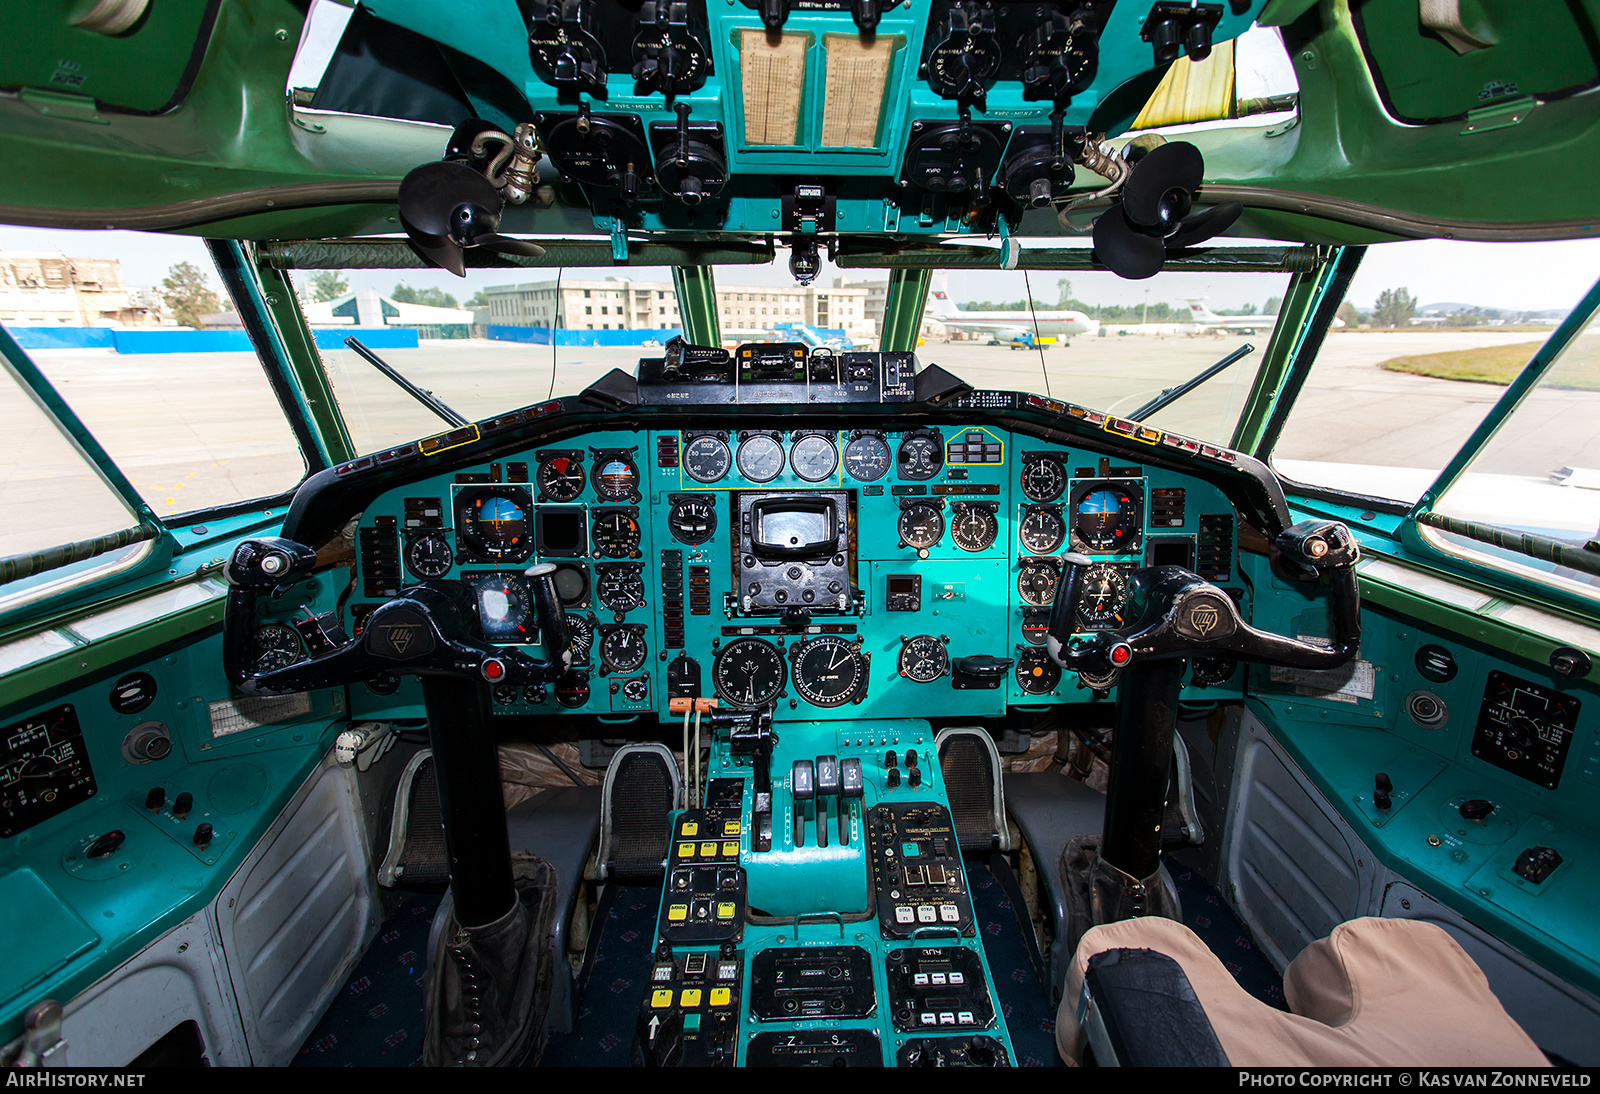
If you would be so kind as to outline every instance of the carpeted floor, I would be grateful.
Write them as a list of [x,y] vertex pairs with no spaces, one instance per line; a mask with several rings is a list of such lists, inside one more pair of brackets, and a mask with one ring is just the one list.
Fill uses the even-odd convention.
[[1227,906],[1219,892],[1213,888],[1191,868],[1169,859],[1167,865],[1179,894],[1184,923],[1201,938],[1245,990],[1255,997],[1281,1010],[1286,1010],[1281,977],[1257,947],[1247,927]]
[[319,1024],[310,1035],[290,1066],[340,1067],[345,1066],[421,1066],[423,1011],[429,929],[441,897],[437,894],[405,893]]
[[572,1033],[552,1033],[540,1066],[585,1066],[614,1067],[630,1065],[635,1026],[648,988],[652,959],[652,943],[661,891],[660,886],[642,887],[611,884],[606,889],[592,926],[589,950],[578,988],[578,1008]]

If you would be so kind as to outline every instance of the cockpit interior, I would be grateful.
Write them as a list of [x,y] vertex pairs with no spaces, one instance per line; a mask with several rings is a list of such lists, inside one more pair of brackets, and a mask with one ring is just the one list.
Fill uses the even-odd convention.
[[873,1066],[1593,1067],[1600,1064],[1600,745],[1600,369],[1595,6],[1461,0],[632,0],[55,0],[0,10],[0,317],[8,473],[0,488],[0,980],[0,1062],[13,1066]]

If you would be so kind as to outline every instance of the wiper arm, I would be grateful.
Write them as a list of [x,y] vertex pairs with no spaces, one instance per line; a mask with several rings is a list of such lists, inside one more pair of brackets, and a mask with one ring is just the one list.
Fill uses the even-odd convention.
[[468,420],[430,393],[418,387],[385,362],[355,337],[350,335],[344,340],[345,344],[397,385],[453,427],[468,425]]
[[1132,420],[1141,421],[1175,402],[1236,362],[1254,351],[1255,347],[1251,343],[1246,343],[1216,363],[1184,383],[1163,391],[1156,397],[1127,415]]

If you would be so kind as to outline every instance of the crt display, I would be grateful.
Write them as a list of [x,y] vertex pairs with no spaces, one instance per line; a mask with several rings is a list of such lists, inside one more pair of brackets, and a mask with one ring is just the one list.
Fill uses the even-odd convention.
[[825,556],[837,553],[839,543],[833,503],[827,499],[779,498],[758,502],[752,509],[752,544],[757,555],[764,557],[798,557]]

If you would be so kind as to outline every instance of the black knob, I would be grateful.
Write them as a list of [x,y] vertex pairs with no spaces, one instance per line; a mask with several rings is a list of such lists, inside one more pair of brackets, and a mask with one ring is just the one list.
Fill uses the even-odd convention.
[[901,774],[898,767],[888,769],[886,776],[886,786],[891,789],[896,788],[900,785],[901,779]]
[[101,835],[92,843],[87,852],[87,857],[92,859],[106,857],[118,850],[125,840],[125,833],[120,830],[111,830]]
[[1532,747],[1538,734],[1538,727],[1536,723],[1527,717],[1518,715],[1512,718],[1508,727],[1508,735],[1512,744],[1516,749],[1527,751]]
[[918,759],[916,751],[907,749],[905,753],[905,766],[909,768],[916,768],[918,765]]
[[1373,801],[1376,808],[1382,811],[1388,811],[1392,804],[1391,793],[1393,789],[1392,782],[1387,774],[1379,772],[1375,777],[1375,785]]
[[1375,788],[1386,793],[1392,792],[1393,788],[1392,782],[1389,776],[1385,773],[1380,772],[1375,775]]
[[885,756],[885,766],[888,768],[893,768],[897,766],[897,753],[890,749]]
[[183,792],[178,794],[173,803],[172,810],[173,814],[180,817],[185,815],[190,812],[193,806],[193,795],[189,792]]
[[165,791],[163,787],[158,786],[151,789],[147,794],[145,801],[145,807],[150,810],[154,811],[158,811],[164,806],[166,799]]
[[198,847],[202,848],[209,844],[213,838],[214,832],[212,824],[204,822],[198,825],[193,837],[193,843]]
[[908,785],[914,788],[920,786],[922,779],[920,769],[914,767],[909,771],[908,778]]
[[1460,815],[1466,820],[1475,821],[1483,821],[1493,813],[1495,807],[1493,802],[1486,799],[1469,799],[1461,804],[1459,808]]

